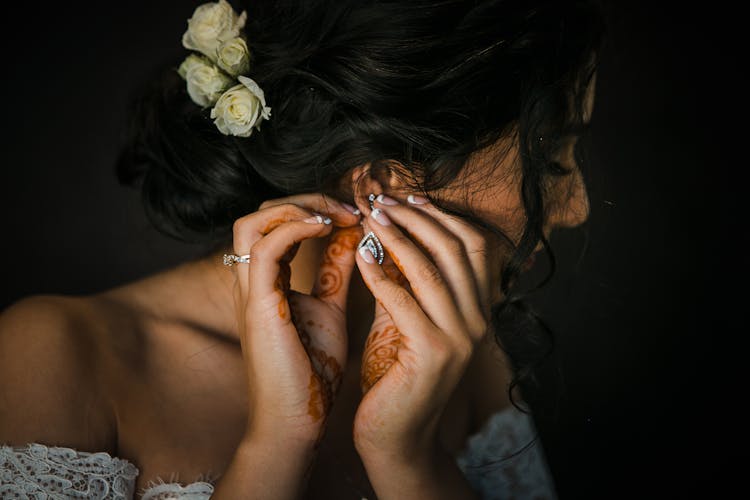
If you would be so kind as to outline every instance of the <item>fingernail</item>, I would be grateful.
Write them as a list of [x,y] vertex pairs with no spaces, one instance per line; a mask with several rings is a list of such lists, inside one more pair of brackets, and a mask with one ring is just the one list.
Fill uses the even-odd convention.
[[360,210],[349,204],[344,202],[341,202],[341,204],[346,210],[355,215],[360,215]]
[[328,225],[332,222],[330,218],[322,216],[322,215],[317,214],[315,215],[310,217],[303,220],[303,222],[311,224],[324,224]]
[[370,214],[380,225],[387,226],[391,224],[391,223],[385,212],[378,208],[375,208]]
[[374,255],[371,252],[366,246],[365,246],[358,248],[358,251],[364,260],[369,264],[373,264],[375,261]]
[[391,198],[386,195],[381,193],[376,198],[376,200],[380,203],[384,205],[397,205],[398,203],[396,200]]
[[407,196],[407,200],[410,204],[414,204],[418,205],[425,204],[429,202],[429,200],[421,196],[416,196],[411,194]]

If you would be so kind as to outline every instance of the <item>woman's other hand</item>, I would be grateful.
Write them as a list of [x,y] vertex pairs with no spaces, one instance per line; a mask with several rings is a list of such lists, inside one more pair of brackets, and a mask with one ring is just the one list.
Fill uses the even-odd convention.
[[442,213],[424,199],[410,198],[418,203],[400,202],[388,197],[377,197],[373,212],[362,203],[359,208],[366,214],[365,229],[376,234],[397,269],[382,268],[360,251],[355,260],[366,284],[376,299],[376,314],[363,354],[362,377],[363,398],[355,416],[354,429],[355,444],[364,461],[409,466],[437,455],[440,448],[438,441],[439,420],[450,398],[460,381],[472,356],[474,347],[484,336],[488,328],[490,297],[490,276],[494,266],[489,256],[486,238],[474,227],[459,219]]
[[[317,441],[322,434],[325,420],[339,385],[346,361],[347,343],[345,313],[345,300],[354,263],[354,247],[361,236],[360,218],[335,201],[318,194],[305,194],[267,201],[255,212],[237,220],[234,225],[234,252],[239,255],[250,254],[250,264],[235,264],[236,276],[234,298],[242,350],[247,368],[249,403],[247,442],[266,436],[276,436],[298,441]],[[304,239],[331,236],[313,290],[308,295],[290,289],[290,263]]]

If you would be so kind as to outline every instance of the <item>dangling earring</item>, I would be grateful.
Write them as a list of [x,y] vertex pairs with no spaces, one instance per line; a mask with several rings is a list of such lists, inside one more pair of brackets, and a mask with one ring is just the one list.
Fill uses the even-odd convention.
[[[382,265],[384,258],[384,251],[381,243],[373,231],[369,231],[358,244],[358,250],[364,246],[374,257],[378,264]],[[371,210],[374,210],[374,201],[376,197],[374,194],[369,194],[368,199]]]

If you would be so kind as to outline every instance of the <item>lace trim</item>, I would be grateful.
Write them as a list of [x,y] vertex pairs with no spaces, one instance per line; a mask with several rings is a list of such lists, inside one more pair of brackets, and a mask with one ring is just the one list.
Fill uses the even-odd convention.
[[[105,452],[81,452],[65,447],[48,447],[36,442],[22,447],[0,446],[0,498],[47,499],[91,498],[96,499],[131,500],[139,471],[136,466],[124,459],[113,457]],[[469,482],[483,500],[518,498],[556,499],[553,482],[538,440],[531,416],[512,407],[493,414],[479,431],[468,438],[465,446],[456,458],[456,462]],[[206,478],[183,486],[171,478],[169,484],[160,478],[150,482],[140,493],[143,500],[208,500],[214,491],[213,480]]]
[[105,452],[79,452],[71,448],[63,447],[50,447],[37,443],[31,443],[26,445],[13,447],[4,445],[0,446],[0,498],[39,499],[61,499],[80,498],[110,500],[128,500],[132,498],[135,480],[140,471],[135,466],[126,460],[114,457]]
[[553,499],[557,498],[552,477],[546,462],[531,415],[522,412],[512,406],[492,415],[480,430],[468,438],[466,445],[456,458],[457,464],[472,487],[480,493],[483,500],[506,499],[516,498]]
[[169,500],[178,498],[181,500],[207,500],[214,492],[214,488],[213,484],[201,480],[184,486],[178,483],[174,482],[165,483],[161,478],[157,478],[158,482],[151,481],[140,493],[142,495],[141,500]]

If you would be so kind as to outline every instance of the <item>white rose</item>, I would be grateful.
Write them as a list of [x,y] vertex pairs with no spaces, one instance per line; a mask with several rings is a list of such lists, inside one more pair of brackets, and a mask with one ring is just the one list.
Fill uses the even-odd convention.
[[271,113],[271,108],[266,106],[264,93],[254,80],[244,76],[239,76],[240,85],[234,86],[221,95],[210,115],[218,129],[226,135],[232,135],[242,137],[249,137],[252,133],[254,128],[260,130],[261,121],[270,119]]
[[202,57],[195,54],[190,54],[183,62],[178,69],[178,72],[187,83],[187,91],[193,101],[204,108],[214,104],[220,96],[234,81],[215,66],[209,61]]
[[231,75],[235,76],[249,72],[250,58],[249,50],[245,40],[240,37],[235,37],[223,43],[219,48],[217,52],[217,63],[219,67]]
[[188,28],[183,36],[182,43],[185,48],[198,51],[215,61],[217,51],[223,42],[239,36],[241,30],[245,25],[247,14],[243,11],[239,17],[226,0],[219,0],[218,2],[203,4],[196,8],[192,16],[188,21]]

